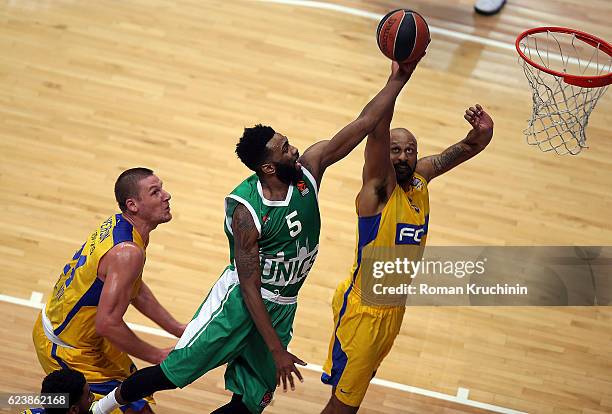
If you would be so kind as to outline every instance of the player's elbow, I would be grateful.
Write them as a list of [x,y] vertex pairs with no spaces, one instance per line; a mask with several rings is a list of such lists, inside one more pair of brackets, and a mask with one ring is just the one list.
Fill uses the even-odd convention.
[[371,133],[376,127],[378,120],[377,118],[368,112],[367,112],[360,115],[354,122],[358,132],[356,135],[364,137]]
[[110,330],[108,322],[96,320],[95,327],[97,335],[103,337],[107,337]]
[[101,315],[97,315],[95,323],[95,327],[97,335],[103,337],[107,338],[112,337],[113,333],[115,330],[116,323],[110,317]]

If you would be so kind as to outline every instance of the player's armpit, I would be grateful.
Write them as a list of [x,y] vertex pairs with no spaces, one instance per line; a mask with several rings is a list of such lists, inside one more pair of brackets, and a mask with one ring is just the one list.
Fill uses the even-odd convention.
[[[396,179],[394,169],[389,159],[388,148],[385,154],[386,160],[377,164],[376,160],[370,159],[368,162],[368,156],[366,152],[366,162],[363,169],[363,182],[359,193],[358,204],[358,213],[360,217],[376,215],[381,212],[388,200],[396,184]],[[373,173],[368,175],[368,170]]]

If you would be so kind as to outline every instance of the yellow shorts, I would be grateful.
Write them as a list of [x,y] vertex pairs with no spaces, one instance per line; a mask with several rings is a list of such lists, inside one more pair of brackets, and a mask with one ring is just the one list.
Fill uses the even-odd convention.
[[399,332],[406,307],[375,307],[362,305],[359,295],[355,293],[351,277],[340,284],[336,290],[332,304],[335,329],[330,342],[328,356],[323,368],[322,382],[334,386],[334,395],[343,403],[349,406],[357,407],[361,404],[370,382],[385,356],[389,353],[395,339]]
[[[105,338],[101,338],[100,346],[85,349],[61,347],[51,342],[45,334],[42,325],[41,314],[39,314],[34,326],[32,335],[34,344],[39,361],[46,374],[67,367],[83,373],[96,400],[109,393],[130,375],[137,370],[133,362],[127,353],[120,351]],[[112,414],[120,414],[130,408],[137,412],[142,410],[146,404],[155,402],[150,396],[145,399],[121,407],[121,410],[115,410]]]

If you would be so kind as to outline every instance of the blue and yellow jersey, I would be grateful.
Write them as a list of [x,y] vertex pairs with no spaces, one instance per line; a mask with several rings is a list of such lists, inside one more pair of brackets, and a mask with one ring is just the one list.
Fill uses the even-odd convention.
[[358,218],[357,245],[351,275],[337,286],[332,303],[335,329],[330,342],[328,357],[323,367],[322,382],[336,387],[335,396],[346,405],[357,407],[361,404],[371,379],[385,357],[390,351],[394,341],[400,330],[405,309],[405,299],[396,301],[388,298],[379,303],[366,289],[373,276],[367,273],[367,262],[374,257],[375,260],[386,259],[408,251],[412,260],[421,260],[414,255],[420,255],[425,245],[428,231],[429,211],[429,199],[426,179],[415,173],[409,190],[405,191],[397,184],[394,189],[381,213],[374,216]]
[[[121,242],[134,242],[144,250],[145,246],[141,237],[134,227],[120,214],[115,214],[103,222],[89,237],[68,263],[64,267],[49,299],[45,306],[46,324],[56,338],[70,347],[79,348],[98,348],[102,339],[97,335],[95,327],[95,316],[104,282],[97,277],[99,263],[103,256],[112,248]],[[142,282],[140,277],[132,288],[132,298],[136,297]]]
[[414,173],[409,191],[404,191],[400,185],[396,185],[382,212],[374,216],[358,217],[357,243],[354,262],[351,271],[352,281],[357,294],[361,285],[362,269],[361,264],[363,250],[369,247],[377,247],[390,248],[404,246],[425,246],[428,231],[429,213],[429,200],[427,182],[421,175]]
[[25,410],[20,414],[43,414],[45,413],[45,409],[43,408],[29,408]]

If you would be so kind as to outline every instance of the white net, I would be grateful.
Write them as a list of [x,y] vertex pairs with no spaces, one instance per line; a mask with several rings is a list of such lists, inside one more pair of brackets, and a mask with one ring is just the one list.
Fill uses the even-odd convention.
[[[519,58],[528,81],[532,88],[533,110],[524,133],[529,145],[537,145],[543,152],[554,151],[561,155],[569,154],[577,155],[583,148],[587,148],[585,131],[589,117],[600,97],[605,93],[607,86],[599,87],[581,87],[566,83],[562,77],[553,75],[536,68],[523,59]],[[526,35],[520,42],[519,46],[524,54],[534,62],[549,69],[566,74],[582,76],[598,76],[610,73],[612,65],[612,57],[603,51],[600,44],[591,45],[581,40],[577,35],[548,31]]]

